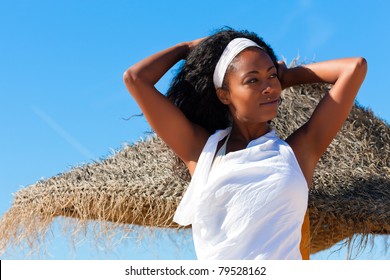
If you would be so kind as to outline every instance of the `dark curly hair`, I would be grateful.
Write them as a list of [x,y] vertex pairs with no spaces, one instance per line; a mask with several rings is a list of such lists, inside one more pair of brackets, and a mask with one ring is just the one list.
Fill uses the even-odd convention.
[[230,28],[224,28],[204,40],[195,47],[189,54],[184,64],[183,64],[174,78],[167,92],[167,96],[185,115],[189,120],[201,126],[211,133],[219,129],[224,129],[230,125],[230,113],[228,107],[218,100],[213,82],[213,74],[217,63],[225,48],[232,39],[239,38],[247,38],[255,42],[265,50],[273,62],[276,68],[278,68],[277,59],[272,48],[268,45],[256,34],[245,30],[241,31],[237,31]]

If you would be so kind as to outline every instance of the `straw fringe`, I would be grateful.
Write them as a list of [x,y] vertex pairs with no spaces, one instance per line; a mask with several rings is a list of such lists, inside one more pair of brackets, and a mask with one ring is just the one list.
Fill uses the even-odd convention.
[[[147,234],[152,235],[153,228],[163,228],[182,229],[172,221],[175,210],[188,184],[190,177],[184,165],[158,137],[154,136],[130,146],[126,146],[109,157],[86,165],[75,167],[68,171],[25,188],[16,193],[13,205],[0,221],[0,256],[9,248],[24,245],[32,252],[41,251],[48,238],[55,217],[61,216],[71,218],[61,222],[66,234],[70,234],[72,241],[91,232],[101,241],[109,243],[119,231],[126,236],[135,235],[141,239],[145,232],[141,233],[145,226],[151,229]],[[390,129],[388,124],[376,117],[371,111],[356,104],[342,129],[317,165],[309,198],[309,204],[311,228],[311,254],[329,248],[343,239],[352,256],[352,249],[362,250],[369,244],[375,234],[390,234]],[[280,109],[281,115],[273,124],[280,137],[284,138],[297,128],[307,121],[320,98],[329,89],[328,85],[317,84],[294,87],[283,91],[283,102]]]

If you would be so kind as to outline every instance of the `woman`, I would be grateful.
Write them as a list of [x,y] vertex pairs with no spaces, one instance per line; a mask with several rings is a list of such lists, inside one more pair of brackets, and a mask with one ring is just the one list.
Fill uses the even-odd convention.
[[[287,69],[284,63],[278,62],[272,49],[254,33],[225,29],[209,37],[179,44],[157,53],[130,67],[124,74],[124,81],[127,88],[140,107],[152,128],[170,147],[186,165],[192,177],[191,182],[176,212],[174,219],[179,224],[192,226],[195,249],[198,259],[302,259],[299,247],[302,238],[301,231],[307,207],[308,191],[317,162],[339,130],[350,112],[355,97],[365,77],[367,64],[364,58],[346,58],[310,64]],[[322,99],[307,122],[284,140],[278,138],[270,125],[270,120],[276,117],[282,89],[299,84],[319,82],[332,83],[333,87]],[[172,66],[182,59],[187,59],[174,79],[166,97],[156,90],[154,85]]]

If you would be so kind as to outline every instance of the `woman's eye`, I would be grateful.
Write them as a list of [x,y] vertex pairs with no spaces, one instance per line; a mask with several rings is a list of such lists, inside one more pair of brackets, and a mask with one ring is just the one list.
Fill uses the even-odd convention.
[[257,79],[255,78],[251,78],[253,79],[250,79],[246,82],[249,83],[253,83],[257,82]]
[[271,73],[270,78],[277,78],[278,77],[276,73],[272,74]]

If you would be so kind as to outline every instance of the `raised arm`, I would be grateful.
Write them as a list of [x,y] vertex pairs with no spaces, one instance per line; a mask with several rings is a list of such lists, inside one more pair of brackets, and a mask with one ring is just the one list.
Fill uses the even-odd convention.
[[320,62],[288,69],[281,63],[280,72],[280,79],[283,88],[299,84],[314,83],[321,82],[333,84],[332,89],[323,98],[317,106],[308,122],[291,135],[286,141],[292,146],[303,171],[308,181],[311,181],[311,177],[317,162],[339,130],[349,114],[358,91],[365,77],[367,69],[367,61],[363,58],[359,57],[357,58],[347,58]]
[[161,93],[154,86],[163,75],[174,65],[182,59],[185,59],[190,50],[203,39],[199,39],[191,42],[178,44],[155,54],[139,62],[126,70],[123,76],[126,87],[138,104],[152,128],[163,140],[187,165],[191,174],[193,173],[199,156],[209,136],[208,132],[204,129],[188,120],[184,114]]

